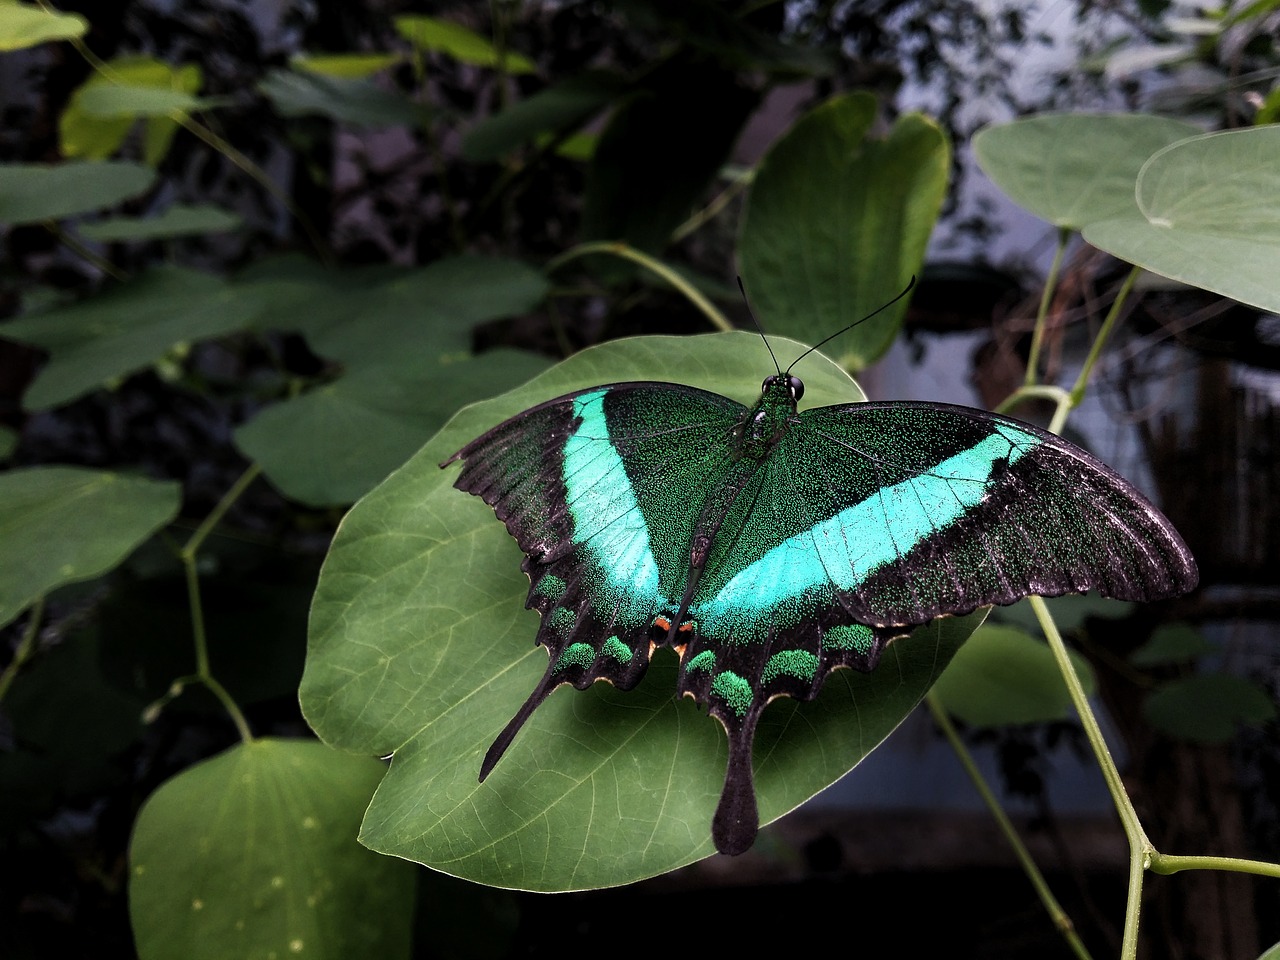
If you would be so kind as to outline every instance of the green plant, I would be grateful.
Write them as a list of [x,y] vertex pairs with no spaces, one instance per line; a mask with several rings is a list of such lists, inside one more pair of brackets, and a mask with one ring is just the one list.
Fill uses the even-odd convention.
[[[105,719],[79,778],[101,776],[101,759],[137,737],[139,714],[155,726],[186,708],[221,728],[229,717],[241,741],[160,785],[136,819],[129,876],[133,937],[143,957],[290,950],[408,952],[413,869],[350,843],[358,825],[365,845],[491,885],[544,890],[614,886],[709,854],[704,823],[724,765],[720,730],[670,698],[662,670],[628,698],[593,689],[584,705],[562,696],[528,730],[530,740],[560,728],[567,712],[592,711],[591,748],[609,758],[570,791],[543,790],[541,821],[514,825],[474,802],[479,752],[537,665],[516,551],[481,506],[452,491],[436,465],[465,439],[527,404],[591,382],[671,377],[742,397],[768,369],[759,337],[728,331],[723,272],[698,271],[700,237],[732,235],[745,281],[776,350],[792,352],[882,304],[919,268],[945,192],[950,149],[936,122],[910,113],[885,129],[872,94],[839,95],[808,110],[750,173],[724,169],[728,149],[764,91],[798,75],[826,76],[826,58],[707,3],[686,20],[655,8],[661,26],[681,25],[680,43],[638,71],[579,72],[521,99],[513,95],[531,62],[511,49],[501,6],[495,41],[422,17],[397,18],[386,52],[307,56],[264,76],[256,92],[303,137],[311,119],[406,128],[434,151],[458,119],[421,96],[441,59],[491,71],[496,110],[465,133],[461,156],[484,185],[463,203],[445,177],[441,201],[453,249],[416,268],[343,268],[299,203],[218,132],[227,97],[200,95],[201,75],[135,56],[102,61],[78,45],[95,71],[61,113],[65,156],[106,157],[132,150],[144,160],[0,166],[0,222],[42,227],[118,282],[76,303],[52,302],[4,325],[4,336],[44,349],[50,357],[22,398],[28,412],[50,411],[148,375],[173,395],[221,398],[254,410],[233,428],[228,482],[213,494],[168,482],[55,466],[17,467],[0,478],[0,618],[19,634],[0,686],[18,735],[54,764],[0,772],[23,786],[51,776],[75,749],[38,708],[61,676],[81,676]],[[1071,390],[1040,383],[1040,346],[1058,269],[1047,282],[1024,386],[1007,403],[1048,397],[1059,430],[1085,393],[1140,267],[1276,312],[1280,305],[1272,266],[1280,244],[1272,128],[1203,135],[1174,121],[1125,116],[1048,116],[988,131],[974,142],[981,163],[1009,195],[1059,228],[1064,252],[1073,233],[1135,265]],[[952,651],[956,670],[927,701],[943,728],[1018,643],[1046,693],[970,723],[1059,717],[1067,700],[1078,710],[1129,837],[1132,869],[1123,955],[1136,953],[1143,874],[1205,867],[1280,875],[1276,864],[1169,855],[1151,845],[1116,770],[1052,617],[1034,604],[1048,644],[986,629],[961,647],[977,618],[924,627],[874,675],[841,677],[814,705],[777,704],[765,717],[762,812],[771,819],[852,769],[923,697]],[[312,256],[261,257],[227,276],[103,254],[209,231],[238,230],[236,218],[208,205],[92,221],[82,216],[149,193],[166,156],[185,135],[205,145],[293,212]],[[311,597],[311,579],[253,592],[272,567],[235,538],[225,521],[238,511],[251,539],[265,536],[244,508],[262,477],[292,506],[291,537],[327,529],[350,502],[311,602],[310,645],[300,690],[305,717],[326,742],[256,735],[253,709],[299,684],[298,662],[272,663],[279,635],[237,650],[236,606]],[[572,324],[554,323],[583,301],[644,303],[654,281],[679,293],[679,324],[724,331],[700,338],[626,340],[578,353],[554,369],[528,350],[472,351],[473,330],[544,309],[554,320],[548,335],[570,353]],[[585,155],[581,242],[540,249],[541,270],[501,251],[533,179]],[[153,650],[135,651],[138,682],[94,684],[93,651],[150,616],[170,638],[185,617],[192,648],[174,668]],[[14,45],[80,38],[84,23],[27,5],[0,5],[0,35]],[[844,368],[864,369],[898,336],[905,310],[896,309],[834,344]],[[662,811],[641,822],[588,814],[600,789],[667,783],[651,800]],[[804,371],[811,399],[859,396],[841,367],[813,357]],[[995,810],[1071,949],[1085,949],[999,809]],[[202,349],[258,353],[251,378],[221,377]],[[301,650],[298,605],[266,622]],[[46,613],[55,607],[62,646],[40,651]],[[396,68],[407,72],[409,91],[370,78]],[[587,122],[608,112],[603,132],[578,139]],[[447,643],[462,628],[491,645]],[[1255,704],[1226,723],[1274,715]],[[227,883],[228,863],[244,866],[245,885]],[[306,344],[307,363],[289,359],[294,337]],[[161,526],[168,553],[143,546]],[[212,695],[214,721],[199,713],[201,691]],[[683,262],[669,252],[672,237],[687,241]],[[575,830],[580,847],[548,842]],[[103,620],[80,628],[80,606]],[[371,758],[396,754],[388,774]],[[74,592],[88,581],[107,598]]]

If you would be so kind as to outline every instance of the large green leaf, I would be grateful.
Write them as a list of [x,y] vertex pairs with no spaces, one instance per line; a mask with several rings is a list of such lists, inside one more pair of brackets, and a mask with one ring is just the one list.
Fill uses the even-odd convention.
[[64,404],[114,379],[126,376],[152,364],[177,345],[212,337],[249,326],[260,308],[258,301],[214,276],[179,267],[160,267],[77,304],[23,317],[4,325],[3,336],[41,346],[52,355],[23,398],[27,410],[40,410]]
[[179,484],[72,467],[31,467],[0,473],[0,626],[11,622],[21,611],[56,587],[97,576],[113,568],[140,544],[177,515],[180,503]]
[[1151,155],[1172,143],[1200,134],[1200,129],[1183,121],[1139,114],[1047,114],[986,128],[974,136],[973,147],[977,161],[987,176],[1018,205],[1055,225],[1076,231],[1096,221],[1135,214],[1134,188],[1140,169]]
[[122,161],[102,163],[66,163],[58,165],[26,164],[0,164],[0,222],[14,225],[59,219],[113,206],[150,188],[155,178],[154,172],[145,166]]
[[407,957],[410,951],[414,874],[411,865],[361,849],[354,837],[360,816],[383,769],[375,760],[344,755],[313,741],[263,739],[241,744],[182,772],[158,788],[139,812],[130,846],[129,906],[140,960],[310,957],[343,960],[352,957]]
[[[1056,662],[1047,644],[1016,628],[987,623],[977,630],[948,666],[933,690],[948,711],[972,726],[992,726],[1046,722],[1072,716],[1072,702]],[[1083,656],[1070,652],[1073,666],[1087,693],[1096,686],[1092,669]]]
[[1159,151],[1143,165],[1137,179],[1137,206],[1131,214],[1085,226],[1085,240],[1113,255],[1171,279],[1197,286],[1271,312],[1280,312],[1280,168],[1275,159],[1280,153],[1280,126],[1264,126],[1200,136],[1178,142]]
[[[486,784],[476,782],[482,753],[545,671],[546,654],[532,645],[538,617],[523,608],[528,582],[520,570],[521,553],[484,502],[460,494],[437,464],[484,429],[538,401],[601,382],[662,378],[692,383],[751,403],[759,380],[743,369],[773,370],[760,338],[743,332],[681,338],[651,337],[611,343],[582,352],[512,393],[464,409],[414,458],[355,506],[344,520],[324,566],[312,608],[307,665],[299,696],[310,724],[326,741],[366,755],[396,755],[366,817],[361,840],[375,849],[422,862],[442,871],[492,885],[540,890],[578,889],[620,884],[662,872],[711,854],[710,824],[728,757],[721,728],[687,701],[676,702],[674,657],[660,653],[640,688],[624,695],[602,683],[586,693],[559,691],[539,709]],[[838,778],[885,737],[912,708],[980,617],[940,621],[893,645],[875,674],[837,671],[816,703],[780,701],[767,710],[755,743],[762,820],[773,820]],[[818,405],[859,399],[857,387],[831,362],[813,355],[803,365],[807,399]],[[802,345],[776,339],[774,351],[797,355]]]
[[675,229],[693,213],[726,160],[743,124],[758,103],[758,94],[739,85],[734,75],[702,65],[671,63],[656,71],[643,87],[617,107],[596,147],[588,172],[583,215],[583,236],[588,239],[623,241],[646,252],[660,253]]
[[[472,325],[487,320],[524,313],[536,307],[546,294],[547,282],[539,272],[517,261],[476,257],[460,257],[439,261],[421,269],[384,274],[380,280],[358,282],[333,299],[329,282],[317,282],[313,289],[351,312],[342,318],[331,313],[326,324],[312,320],[307,339],[318,353],[341,364],[346,372],[338,380],[268,408],[234,433],[238,447],[263,467],[271,481],[288,496],[311,505],[346,505],[365,493],[420,447],[459,406],[517,385],[545,367],[546,360],[507,349],[473,358],[470,347]],[[281,287],[282,273],[273,284],[280,294],[300,295],[306,276],[298,267],[296,284]]]
[[[750,190],[739,241],[740,268],[756,314],[767,330],[815,343],[883,306],[904,290],[911,276],[920,272],[927,241],[937,218],[946,187],[949,151],[943,132],[931,121],[915,113],[902,116],[883,139],[870,134],[878,110],[873,95],[857,93],[834,98],[804,115],[771,149],[762,161]],[[853,369],[864,367],[888,349],[905,315],[906,302],[901,301],[833,342],[831,354]]]
[[27,48],[47,42],[71,39],[84,35],[88,28],[87,21],[78,14],[61,13],[57,11],[11,0],[0,0],[0,52],[8,52]]

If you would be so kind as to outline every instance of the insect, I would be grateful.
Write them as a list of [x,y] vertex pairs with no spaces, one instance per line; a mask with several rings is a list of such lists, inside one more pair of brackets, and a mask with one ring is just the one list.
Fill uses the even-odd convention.
[[751,846],[759,830],[751,752],[757,721],[768,702],[781,695],[811,701],[833,668],[874,669],[887,644],[933,618],[1020,599],[1094,590],[1110,598],[1149,601],[1183,594],[1195,586],[1199,575],[1187,547],[1166,518],[1124,479],[1080,448],[1035,426],[977,409],[927,402],[859,402],[801,410],[802,380],[780,370],[764,380],[759,400],[752,407],[688,385],[630,381],[587,388],[531,407],[470,442],[441,465],[463,464],[454,486],[490,504],[526,555],[522,567],[530,579],[527,604],[542,615],[536,641],[550,653],[546,674],[489,748],[479,772],[484,782],[534,710],[562,683],[583,689],[602,679],[628,691],[641,680],[657,645],[671,646],[680,657],[677,691],[704,706],[726,729],[730,758],[711,833],[718,851],[737,855]]

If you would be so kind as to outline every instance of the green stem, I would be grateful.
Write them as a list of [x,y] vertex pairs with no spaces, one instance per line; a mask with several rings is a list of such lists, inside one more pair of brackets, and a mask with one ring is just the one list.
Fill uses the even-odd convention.
[[12,660],[0,674],[0,700],[2,700],[8,689],[22,668],[33,656],[36,648],[40,625],[43,619],[44,597],[39,597],[30,609],[27,625],[16,649]]
[[55,221],[46,221],[45,225],[58,239],[62,244],[103,273],[118,281],[125,281],[129,277],[109,261],[99,256],[70,232],[64,229]]
[[1000,403],[994,410],[998,413],[1007,414],[1023,402],[1033,398],[1039,398],[1051,400],[1059,407],[1071,399],[1066,389],[1052,385],[1025,385],[1018,388]]
[[572,259],[593,254],[606,254],[633,261],[657,275],[679,291],[705,315],[712,325],[723,331],[732,331],[734,327],[717,308],[690,283],[664,263],[624,243],[613,241],[597,241],[577,245],[549,261],[545,269],[550,274]]
[[1042,347],[1044,332],[1047,325],[1048,308],[1057,286],[1058,277],[1071,234],[1069,228],[1059,227],[1058,240],[1053,260],[1042,292],[1033,333],[1024,382],[1027,387],[1035,385],[1038,378],[1039,355]]
[[671,238],[672,242],[678,242],[702,227],[706,223],[715,218],[733,199],[750,185],[754,177],[754,171],[749,171],[744,175],[736,178],[701,210],[695,213],[672,233]]
[[1152,851],[1149,867],[1154,874],[1169,875],[1185,870],[1208,869],[1243,873],[1280,878],[1280,864],[1276,863],[1225,857],[1170,855]]
[[1071,662],[1065,645],[1042,597],[1030,596],[1029,601],[1041,626],[1079,716],[1085,733],[1112,798],[1130,846],[1130,882],[1121,956],[1122,960],[1134,960],[1137,952],[1137,939],[1143,871],[1149,864],[1154,849],[1146,835],[1088,701],[1087,696]]
[[245,470],[192,535],[179,552],[179,557],[184,569],[192,626],[196,663],[195,679],[202,683],[222,704],[237,728],[242,740],[249,743],[254,739],[244,715],[228,692],[212,674],[208,653],[208,646],[198,572],[198,552],[200,547],[228,510],[262,470],[256,463]]
[[1090,955],[1075,931],[1073,922],[1055,898],[1046,881],[977,765],[935,693],[931,691],[926,696],[925,701],[936,723],[964,768],[988,808],[1054,924],[1077,957],[1090,960]]
[[1093,369],[1099,358],[1103,348],[1119,319],[1125,302],[1137,278],[1142,271],[1141,267],[1134,265],[1129,273],[1116,296],[1099,332],[1094,341],[1077,380],[1071,391],[1072,406],[1078,406],[1082,399]]

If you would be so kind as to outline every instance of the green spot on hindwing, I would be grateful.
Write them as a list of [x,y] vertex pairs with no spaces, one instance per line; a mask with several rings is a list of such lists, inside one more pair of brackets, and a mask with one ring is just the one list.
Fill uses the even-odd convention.
[[542,577],[534,589],[535,594],[553,601],[559,600],[568,586],[563,579],[551,574]]
[[859,653],[867,653],[872,647],[874,640],[874,632],[868,627],[862,624],[834,626],[826,631],[823,638],[826,645],[839,650],[853,650]]
[[613,659],[625,664],[630,662],[633,656],[633,650],[625,644],[615,635],[608,638],[604,641],[601,649],[603,654]]
[[555,670],[560,671],[571,666],[577,666],[587,670],[595,660],[595,651],[588,643],[576,642],[565,648],[556,663]]
[[739,717],[744,716],[751,705],[753,698],[751,686],[748,681],[734,672],[725,670],[716,675],[711,686],[712,693],[724,701]]
[[715,668],[716,657],[714,652],[710,650],[705,650],[692,658],[689,662],[686,668],[686,672],[690,672],[701,670],[711,673]]
[[767,661],[761,679],[763,685],[782,675],[788,675],[804,681],[812,681],[816,673],[819,663],[818,657],[809,651],[797,649],[779,651]]
[[548,626],[555,632],[561,635],[566,635],[571,633],[577,621],[577,614],[572,610],[562,607],[557,607],[552,610],[547,619]]

